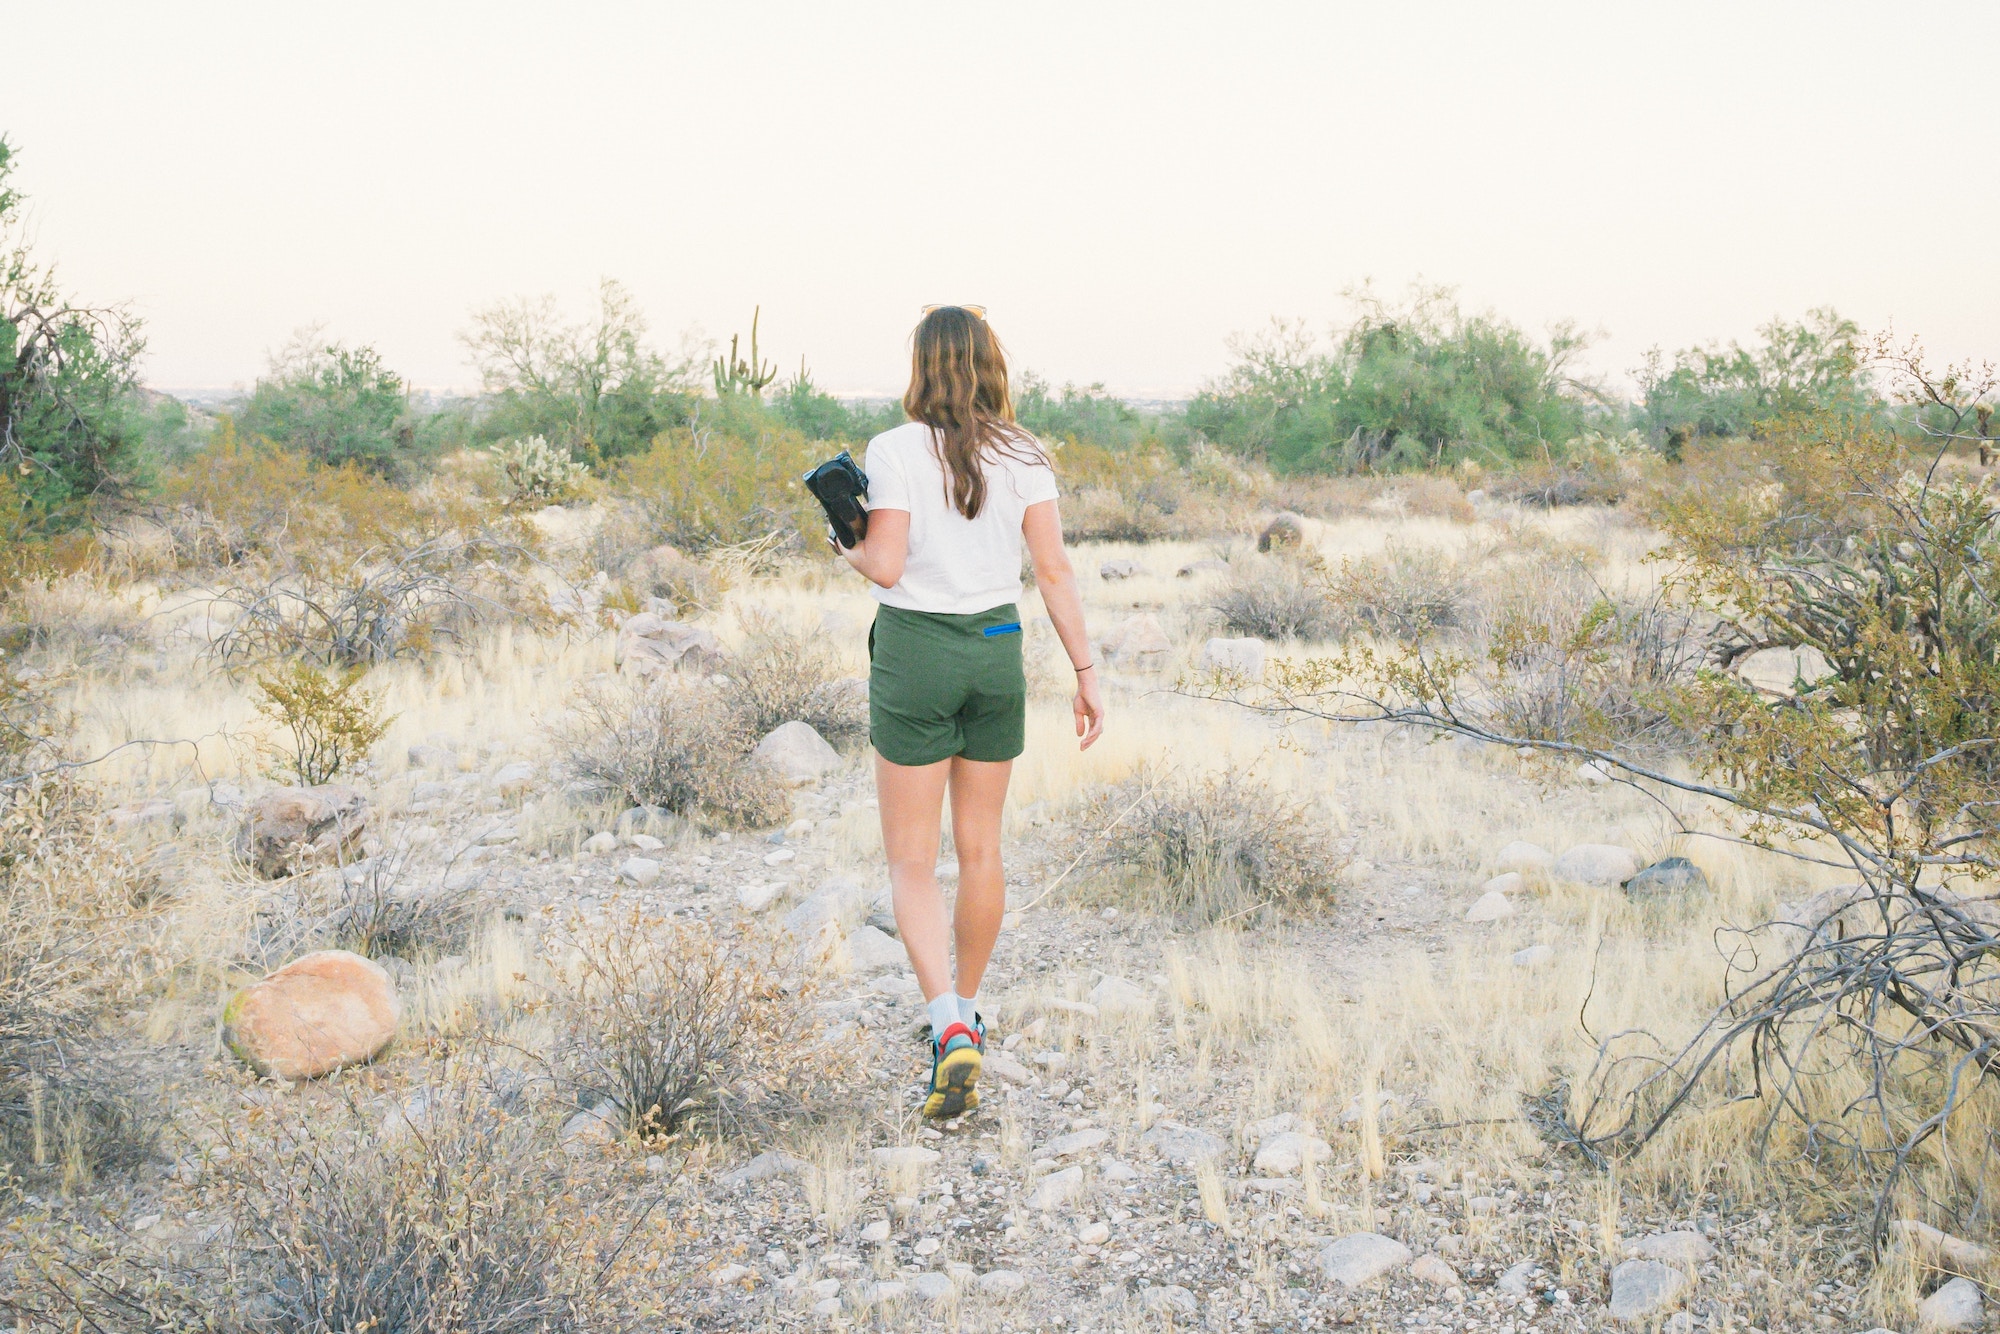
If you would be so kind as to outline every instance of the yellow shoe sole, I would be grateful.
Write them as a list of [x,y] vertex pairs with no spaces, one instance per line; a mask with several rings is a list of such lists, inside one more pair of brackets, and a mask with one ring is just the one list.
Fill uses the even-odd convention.
[[981,1055],[977,1047],[968,1045],[946,1055],[938,1062],[933,1079],[933,1086],[923,1105],[922,1114],[927,1120],[950,1120],[978,1106],[978,1097],[975,1087],[981,1065]]

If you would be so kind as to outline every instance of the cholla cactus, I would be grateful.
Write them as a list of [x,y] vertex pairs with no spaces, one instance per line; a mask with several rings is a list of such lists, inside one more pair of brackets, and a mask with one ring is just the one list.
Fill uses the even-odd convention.
[[507,482],[510,504],[554,503],[569,495],[588,470],[585,465],[575,461],[566,447],[552,445],[542,436],[536,435],[522,439],[503,442],[490,451]]

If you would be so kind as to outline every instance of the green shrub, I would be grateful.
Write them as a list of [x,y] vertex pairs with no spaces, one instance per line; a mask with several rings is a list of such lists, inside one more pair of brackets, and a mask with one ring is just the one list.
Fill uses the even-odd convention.
[[499,470],[504,483],[507,503],[512,506],[539,506],[557,502],[570,496],[589,471],[587,467],[574,461],[565,447],[550,444],[544,437],[537,435],[503,442],[488,451]]
[[255,678],[260,697],[253,703],[260,714],[287,734],[285,740],[267,744],[272,754],[271,777],[293,778],[307,787],[325,783],[364,760],[394,719],[381,715],[379,699],[361,686],[363,673],[355,669],[334,674],[297,662]]
[[379,353],[371,347],[312,343],[316,331],[303,336],[273,358],[267,374],[258,380],[236,417],[237,428],[250,437],[270,439],[325,465],[353,464],[387,477],[410,477],[428,452],[425,424],[413,411],[403,379],[383,365]]
[[1362,293],[1360,315],[1325,347],[1301,325],[1279,323],[1263,336],[1236,344],[1237,365],[1191,400],[1186,425],[1233,453],[1265,460],[1277,471],[1401,471],[1456,464],[1463,457],[1495,462],[1531,457],[1548,442],[1573,439],[1604,406],[1601,395],[1574,378],[1573,363],[1586,341],[1567,326],[1558,327],[1543,344],[1496,316],[1464,316],[1445,290],[1417,290],[1408,304],[1398,309]]

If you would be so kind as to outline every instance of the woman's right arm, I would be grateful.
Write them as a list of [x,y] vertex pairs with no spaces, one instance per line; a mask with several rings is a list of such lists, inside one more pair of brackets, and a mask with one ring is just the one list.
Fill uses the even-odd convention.
[[1021,528],[1034,568],[1036,583],[1049,616],[1075,670],[1077,686],[1072,706],[1081,749],[1088,749],[1102,734],[1105,716],[1097,667],[1085,625],[1081,599],[1074,572],[1064,546],[1057,501],[1048,499],[1027,506]]

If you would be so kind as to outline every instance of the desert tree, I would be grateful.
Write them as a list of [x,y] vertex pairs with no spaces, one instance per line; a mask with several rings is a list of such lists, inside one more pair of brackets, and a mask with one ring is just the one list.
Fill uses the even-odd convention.
[[[1991,569],[2000,552],[1993,497],[1939,461],[1951,441],[1903,431],[1872,410],[1793,416],[1759,441],[1713,446],[1653,507],[1676,570],[1671,588],[1708,651],[1703,669],[1650,678],[1634,668],[1637,636],[1617,635],[1611,610],[1555,636],[1516,626],[1480,645],[1431,636],[1275,663],[1262,684],[1218,675],[1182,688],[1283,718],[1403,725],[1597,764],[1679,812],[1713,802],[1720,818],[1688,833],[1736,838],[1847,871],[1854,881],[1772,921],[1722,933],[1726,999],[1685,1042],[1637,1032],[1605,1037],[1594,1063],[1525,1109],[1542,1132],[1600,1162],[1639,1150],[1685,1116],[1733,1105],[1752,1114],[1765,1161],[1861,1190],[1879,1239],[1896,1211],[1921,1207],[1946,1223],[1982,1227],[2000,1171],[2000,918],[1987,887],[2000,867],[2000,619]],[[1969,412],[1980,375],[1929,371],[1913,351],[1903,364],[1902,399]],[[1554,729],[1522,729],[1512,708],[1527,676],[1569,691]],[[1802,665],[1788,689],[1757,689],[1732,668],[1766,648],[1790,649]],[[1666,752],[1633,716],[1669,720],[1686,749]]]
[[44,521],[77,518],[85,501],[130,485],[142,432],[134,409],[137,362],[143,347],[139,324],[123,306],[83,304],[63,292],[53,268],[39,263],[31,252],[22,215],[22,196],[9,185],[15,149],[0,137],[0,473],[7,477],[7,488]]

